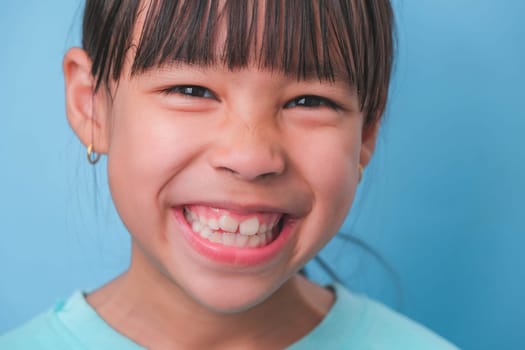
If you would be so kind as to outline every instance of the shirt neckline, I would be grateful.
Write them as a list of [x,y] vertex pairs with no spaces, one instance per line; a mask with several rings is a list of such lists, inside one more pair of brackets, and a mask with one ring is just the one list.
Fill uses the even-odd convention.
[[[57,304],[54,311],[61,322],[80,343],[89,349],[112,348],[124,350],[144,350],[145,348],[136,343],[110,326],[95,310],[87,301],[83,292],[77,290],[67,301]],[[298,350],[306,346],[311,347],[317,345],[328,349],[327,344],[342,344],[342,340],[349,345],[354,344],[349,342],[352,338],[357,339],[359,325],[366,309],[365,304],[359,301],[359,297],[348,292],[342,285],[336,283],[329,286],[334,292],[334,303],[319,324],[306,335],[289,346],[288,350]],[[350,332],[354,334],[354,337],[349,337]]]
[[332,306],[318,325],[314,328],[306,335],[288,347],[287,350],[312,349],[338,349],[343,344],[348,347],[358,346],[362,327],[362,320],[366,312],[366,303],[363,302],[362,298],[347,291],[340,283],[335,283],[327,287],[334,291],[335,300]]
[[110,326],[95,310],[87,301],[83,292],[77,290],[65,303],[61,303],[55,307],[55,312],[58,318],[74,337],[83,345],[89,349],[106,349],[133,350],[142,350],[146,349],[139,345]]

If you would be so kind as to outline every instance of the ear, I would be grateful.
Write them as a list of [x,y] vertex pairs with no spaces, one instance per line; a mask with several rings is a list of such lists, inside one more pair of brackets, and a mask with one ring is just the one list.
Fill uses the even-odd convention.
[[86,146],[92,144],[94,152],[101,153],[107,153],[109,140],[107,116],[108,112],[108,104],[103,89],[99,90],[100,92],[95,93],[95,79],[91,73],[92,61],[84,50],[79,48],[70,48],[64,56],[63,65],[66,93],[66,110],[69,123],[72,129],[80,140]]
[[371,159],[374,151],[380,126],[379,119],[372,124],[364,126],[362,133],[362,142],[360,154],[360,162],[361,166],[366,167]]

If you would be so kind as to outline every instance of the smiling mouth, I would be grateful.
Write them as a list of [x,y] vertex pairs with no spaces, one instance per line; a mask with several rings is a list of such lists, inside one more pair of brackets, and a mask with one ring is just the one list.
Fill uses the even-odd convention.
[[240,248],[258,248],[267,246],[277,238],[283,227],[285,219],[285,215],[281,213],[267,213],[263,212],[249,213],[236,213],[228,210],[198,205],[190,205],[183,208],[184,216],[192,231],[201,237],[215,244],[231,247]]

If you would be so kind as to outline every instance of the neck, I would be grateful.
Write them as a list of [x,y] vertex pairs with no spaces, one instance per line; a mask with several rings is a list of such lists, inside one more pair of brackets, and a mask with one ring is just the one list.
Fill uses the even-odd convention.
[[131,265],[127,272],[116,279],[88,296],[88,301],[108,324],[129,338],[149,349],[206,349],[213,348],[217,349],[284,348],[304,336],[320,322],[333,302],[331,293],[298,275],[291,278],[266,300],[254,307],[238,313],[228,314],[217,312],[199,304],[150,264],[140,250],[134,247]]

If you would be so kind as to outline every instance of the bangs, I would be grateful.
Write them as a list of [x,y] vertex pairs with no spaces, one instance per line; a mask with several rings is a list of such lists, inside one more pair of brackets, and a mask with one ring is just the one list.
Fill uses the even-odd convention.
[[[262,70],[278,71],[298,79],[343,80],[356,89],[361,109],[367,116],[367,122],[373,122],[375,112],[381,114],[385,107],[393,55],[392,34],[392,12],[388,0],[267,0],[263,1],[229,0],[222,1],[206,0],[151,0],[146,8],[140,1],[102,1],[108,17],[113,17],[114,25],[104,28],[111,38],[103,55],[93,55],[93,75],[98,78],[97,86],[112,79],[118,81],[122,72],[124,57],[130,47],[134,47],[135,55],[131,70],[132,76],[157,67],[178,62],[208,66],[222,65],[232,70],[255,66]],[[144,20],[138,41],[131,43],[136,21],[140,15]],[[84,41],[84,45],[89,54],[89,42]],[[84,24],[84,37],[86,34],[86,18]]]
[[338,59],[340,64],[344,62],[340,52],[334,54],[332,59],[327,45],[336,39],[334,29],[327,26],[333,16],[325,4],[299,0],[286,1],[268,0],[263,5],[246,1],[227,1],[219,8],[219,1],[194,1],[190,0],[174,1],[153,0],[148,10],[139,42],[133,67],[133,73],[175,61],[209,66],[219,64],[232,69],[246,68],[250,63],[261,69],[276,70],[302,78],[315,74],[319,79],[334,79],[333,59]]

